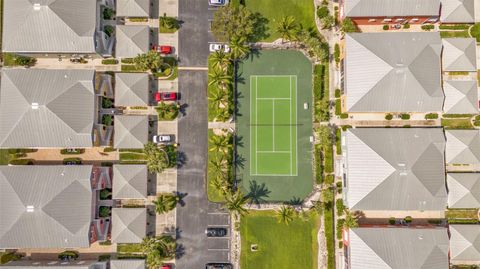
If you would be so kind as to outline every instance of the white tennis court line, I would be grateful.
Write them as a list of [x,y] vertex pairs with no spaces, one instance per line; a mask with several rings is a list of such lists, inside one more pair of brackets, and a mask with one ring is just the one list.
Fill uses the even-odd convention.
[[[252,78],[255,78],[255,143],[255,174],[250,173],[251,176],[298,176],[298,162],[296,162],[297,170],[295,174],[292,174],[293,167],[292,158],[292,144],[291,140],[293,139],[292,135],[292,124],[291,120],[292,102],[292,93],[291,95],[292,87],[292,77],[295,77],[295,83],[297,87],[297,75],[251,75],[250,78],[250,85],[252,85]],[[258,151],[258,130],[257,126],[258,122],[258,100],[272,100],[273,104],[273,117],[274,119],[274,104],[275,100],[289,100],[290,102],[290,151],[275,151],[271,152],[267,151]],[[258,174],[258,153],[290,153],[290,164],[291,168],[290,170],[290,174]],[[288,77],[290,82],[290,98],[278,98],[258,97],[258,77]],[[298,134],[297,127],[295,127],[295,132],[297,136]],[[250,87],[251,97],[253,97],[252,91],[252,87]],[[295,113],[295,120],[297,123],[298,117]],[[250,156],[252,156],[252,147],[250,147]],[[273,124],[273,135],[274,133],[274,120],[272,118]],[[298,161],[298,150],[296,150],[296,156]],[[252,113],[252,106],[250,106],[250,113]],[[295,105],[295,112],[297,112],[296,103]],[[296,138],[296,144],[298,147],[298,142]],[[296,97],[298,97],[298,93],[296,91]],[[273,148],[275,148],[275,144],[273,142]],[[252,135],[252,130],[249,134]]]
[[[296,126],[295,131],[295,135],[296,133],[295,140],[296,146],[295,150],[296,156],[296,168],[295,175],[293,176],[298,176],[298,129]],[[295,102],[299,102],[298,101],[298,83],[297,76],[295,76],[295,97],[296,95]],[[294,104],[295,112],[295,122],[297,125],[298,121],[298,118],[297,107],[296,103]]]
[[274,152],[275,150],[275,100],[272,100],[272,146]]
[[292,151],[257,151],[257,153],[289,153]]
[[[253,122],[253,115],[252,111],[253,97],[252,88],[253,90],[252,84],[253,86],[252,80],[253,82],[253,76],[251,76],[250,79],[250,108],[249,106],[250,114],[250,122]],[[251,157],[250,160],[250,166],[252,170],[253,168],[253,158]],[[250,129],[250,140],[248,141],[252,141],[251,137],[252,139],[253,128],[251,128]],[[252,153],[252,146],[250,146],[250,156],[252,156],[253,156]],[[251,124],[251,127],[254,125],[252,124]]]

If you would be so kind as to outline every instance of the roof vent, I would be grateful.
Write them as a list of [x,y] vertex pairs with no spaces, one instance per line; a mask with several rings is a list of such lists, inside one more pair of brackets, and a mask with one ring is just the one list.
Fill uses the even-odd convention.
[[66,73],[64,76],[65,79],[69,77],[68,76]]
[[405,163],[398,163],[398,166],[401,167],[405,167],[406,166]]
[[418,239],[421,240],[423,240],[423,235],[419,235]]
[[26,211],[29,212],[34,212],[34,206],[33,205],[29,205],[26,207]]
[[36,3],[33,5],[33,9],[36,11],[40,10],[41,5],[39,4],[41,3]]
[[31,108],[34,109],[38,109],[39,108],[39,104],[35,102],[31,104]]

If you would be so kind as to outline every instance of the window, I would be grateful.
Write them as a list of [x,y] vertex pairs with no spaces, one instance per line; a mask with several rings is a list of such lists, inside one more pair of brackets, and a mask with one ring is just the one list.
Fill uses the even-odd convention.
[[418,18],[414,18],[410,20],[414,22],[416,22],[420,20]]
[[402,18],[398,18],[400,19],[397,19],[394,21],[398,22],[402,22],[406,19]]
[[382,21],[386,22],[390,22],[393,20],[389,18],[387,18]]
[[377,20],[375,19],[369,19],[368,22],[375,22]]

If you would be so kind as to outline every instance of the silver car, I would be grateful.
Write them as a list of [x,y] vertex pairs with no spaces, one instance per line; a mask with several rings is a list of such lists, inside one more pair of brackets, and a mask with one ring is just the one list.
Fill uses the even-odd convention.
[[172,142],[172,137],[169,135],[154,135],[152,140],[153,140],[154,143],[159,144],[164,144]]
[[208,0],[210,6],[224,6],[228,5],[229,1],[230,0]]

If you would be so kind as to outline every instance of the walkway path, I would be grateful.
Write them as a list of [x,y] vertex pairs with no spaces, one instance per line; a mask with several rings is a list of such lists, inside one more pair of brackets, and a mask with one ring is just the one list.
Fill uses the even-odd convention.
[[211,129],[220,129],[235,130],[235,123],[231,122],[208,122],[208,128]]

